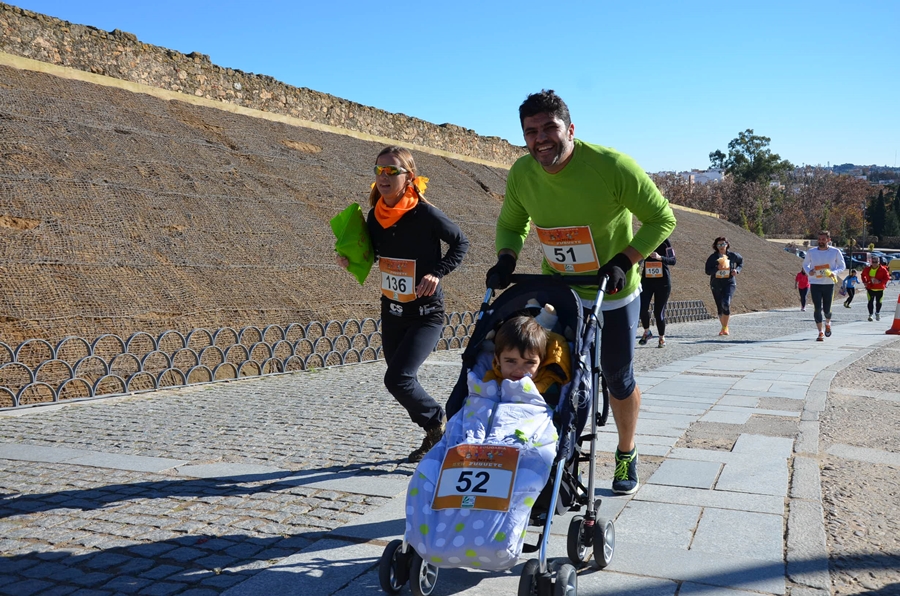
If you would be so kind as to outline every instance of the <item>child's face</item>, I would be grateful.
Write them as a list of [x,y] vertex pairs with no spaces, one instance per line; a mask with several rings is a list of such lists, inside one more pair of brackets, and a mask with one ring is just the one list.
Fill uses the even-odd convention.
[[520,380],[526,376],[534,376],[540,366],[541,358],[536,352],[529,352],[523,355],[517,348],[511,348],[501,352],[498,358],[499,362],[501,378],[516,381]]

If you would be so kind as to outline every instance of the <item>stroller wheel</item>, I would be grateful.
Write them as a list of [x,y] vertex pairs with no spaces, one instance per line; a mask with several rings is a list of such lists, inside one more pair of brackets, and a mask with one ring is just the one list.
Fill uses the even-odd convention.
[[597,526],[586,526],[584,516],[574,516],[571,521],[568,529],[567,552],[570,561],[578,568],[580,568],[586,565],[591,555],[589,548],[593,541],[593,529]]
[[564,564],[559,567],[554,585],[553,596],[577,596],[577,574],[575,568],[569,564]]
[[381,557],[379,564],[379,581],[382,589],[386,592],[392,594],[398,594],[409,578],[409,572],[408,559],[401,550],[403,541],[399,539],[395,539],[388,544]]
[[539,596],[538,591],[538,580],[540,568],[540,564],[538,559],[530,559],[524,565],[520,579],[517,596]]
[[594,558],[597,564],[600,569],[607,567],[612,560],[615,548],[615,529],[612,521],[602,518],[598,518],[595,523],[593,542],[593,548]]
[[412,562],[410,572],[410,587],[411,591],[414,596],[430,596],[435,588],[439,569],[425,561],[419,554],[414,552],[412,556]]

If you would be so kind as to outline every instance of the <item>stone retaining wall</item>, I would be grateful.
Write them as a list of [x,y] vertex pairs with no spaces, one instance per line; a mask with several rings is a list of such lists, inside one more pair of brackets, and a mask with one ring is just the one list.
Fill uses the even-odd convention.
[[470,130],[451,124],[438,125],[401,114],[395,114],[308,89],[291,86],[266,75],[258,75],[212,64],[209,56],[195,52],[186,55],[176,51],[140,42],[135,35],[118,30],[107,32],[90,26],[78,25],[0,2],[0,51],[40,61],[201,97],[393,139],[401,143],[415,144],[510,166],[524,151],[523,147],[515,146],[498,137],[483,137]]

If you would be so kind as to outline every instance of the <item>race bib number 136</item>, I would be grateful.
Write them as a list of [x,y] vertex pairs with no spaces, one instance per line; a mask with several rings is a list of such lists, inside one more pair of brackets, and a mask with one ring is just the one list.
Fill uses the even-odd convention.
[[398,302],[407,302],[415,300],[415,260],[380,257],[379,266],[382,276],[382,292],[388,299]]

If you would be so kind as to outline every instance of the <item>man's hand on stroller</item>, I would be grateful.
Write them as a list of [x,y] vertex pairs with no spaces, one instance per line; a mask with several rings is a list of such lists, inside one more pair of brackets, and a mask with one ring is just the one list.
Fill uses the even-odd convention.
[[623,289],[625,284],[627,270],[631,269],[633,265],[630,258],[625,253],[620,253],[615,256],[598,270],[598,286],[605,277],[608,278],[606,288],[606,293],[610,294],[614,294]]
[[509,286],[511,276],[515,270],[517,261],[515,256],[509,253],[500,253],[498,257],[497,263],[487,271],[486,278],[486,287],[492,289],[504,289]]

